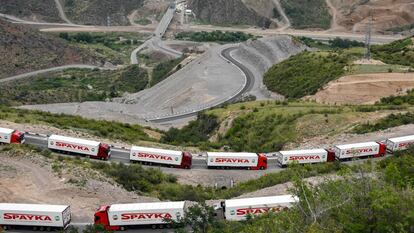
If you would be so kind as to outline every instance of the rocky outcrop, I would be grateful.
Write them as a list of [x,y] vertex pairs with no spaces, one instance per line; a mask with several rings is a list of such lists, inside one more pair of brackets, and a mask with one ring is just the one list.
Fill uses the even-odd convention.
[[196,18],[210,24],[227,25],[231,24],[232,25],[256,25],[262,27],[268,28],[272,23],[272,21],[265,17],[259,14],[252,9],[247,7],[241,0],[191,0],[189,3],[190,10],[191,8],[195,14]]

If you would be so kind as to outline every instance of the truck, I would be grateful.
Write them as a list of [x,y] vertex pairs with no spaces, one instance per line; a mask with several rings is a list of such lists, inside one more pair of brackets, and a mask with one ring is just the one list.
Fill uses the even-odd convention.
[[71,220],[71,215],[70,206],[66,205],[57,205],[35,204],[7,203],[0,203],[0,229],[2,228],[6,230],[13,228],[30,228],[33,230],[38,230],[42,231],[45,230],[49,231],[54,230],[64,230],[70,224]]
[[396,151],[402,150],[406,149],[411,146],[414,145],[414,135],[408,135],[410,136],[399,137],[387,139],[385,143],[387,147],[387,150],[392,153]]
[[353,158],[370,157],[380,157],[385,155],[386,153],[387,148],[385,144],[380,142],[366,142],[362,143],[350,144],[343,145],[339,145],[335,146],[333,150],[334,150],[336,159],[340,160],[344,160]]
[[290,163],[296,161],[300,164],[315,163],[321,163],[329,161],[330,162],[335,160],[335,154],[333,151],[329,151],[324,149],[311,149],[307,150],[300,150],[284,151],[280,151],[276,153],[276,159],[280,166],[284,167]]
[[216,205],[215,207],[216,215],[220,218],[221,213],[225,219],[229,221],[241,221],[246,220],[247,216],[255,216],[260,215],[266,213],[270,211],[277,212],[289,209],[296,203],[300,200],[296,196],[288,195],[283,195],[279,196],[258,197],[250,198],[236,199],[221,201],[220,206]]
[[159,149],[143,147],[136,146],[132,146],[130,152],[130,161],[136,161],[141,163],[150,165],[155,164],[169,166],[173,167],[178,168],[190,169],[192,164],[192,157],[191,153],[187,152],[170,150]]
[[241,169],[241,168],[253,170],[262,170],[267,169],[267,158],[265,154],[255,153],[251,153],[241,152],[237,153],[217,152],[207,152],[207,164],[208,168],[237,168]]
[[165,202],[143,203],[122,204],[106,205],[99,207],[94,216],[94,224],[103,226],[105,230],[112,231],[126,230],[127,228],[150,227],[154,229],[158,227],[162,230],[165,226],[170,227],[168,220],[172,220],[177,221],[185,215],[185,201],[180,202]]
[[64,153],[68,153],[84,155],[88,156],[94,159],[109,160],[111,153],[110,146],[107,144],[89,140],[82,139],[63,136],[57,135],[52,135],[48,137],[48,148],[52,150]]
[[24,133],[13,129],[3,128],[0,127],[0,143],[11,144],[9,143],[14,143],[21,144],[25,142],[25,138]]

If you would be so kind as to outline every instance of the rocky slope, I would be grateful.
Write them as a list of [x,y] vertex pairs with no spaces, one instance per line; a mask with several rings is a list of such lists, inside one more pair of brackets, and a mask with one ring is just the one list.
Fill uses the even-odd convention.
[[129,21],[127,17],[130,14],[136,9],[141,8],[145,0],[124,0],[120,1],[112,0],[64,0],[64,5],[65,11],[69,19],[76,23],[82,24],[103,25],[107,25],[108,23],[112,26],[121,25],[129,25]]
[[54,0],[0,0],[0,13],[13,15],[27,20],[37,21],[60,22],[64,22],[59,18],[59,13],[55,5]]
[[78,48],[69,45],[63,40],[43,34],[22,25],[13,24],[0,19],[0,78],[8,77],[14,75],[41,69],[58,66],[66,64],[96,64],[94,57],[87,52]]
[[272,21],[248,7],[240,0],[189,0],[189,8],[192,9],[198,19],[206,23],[215,24],[226,25],[230,24],[251,25],[255,25],[266,28],[271,27]]

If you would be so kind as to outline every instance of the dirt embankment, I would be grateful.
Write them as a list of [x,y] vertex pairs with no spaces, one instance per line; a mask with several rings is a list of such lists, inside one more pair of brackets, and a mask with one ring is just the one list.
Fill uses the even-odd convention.
[[414,88],[414,73],[381,73],[377,74],[365,74],[345,76],[329,83],[319,92],[312,96],[304,97],[307,99],[315,100],[320,103],[341,104],[372,104],[384,97],[395,95],[405,94],[406,90]]
[[378,0],[374,1],[360,0],[331,0],[333,6],[338,10],[337,19],[337,23],[341,26],[345,27],[348,31],[359,32],[365,32],[371,16],[374,18],[372,22],[374,31],[382,32],[389,28],[398,27],[414,23],[414,2],[411,0]]

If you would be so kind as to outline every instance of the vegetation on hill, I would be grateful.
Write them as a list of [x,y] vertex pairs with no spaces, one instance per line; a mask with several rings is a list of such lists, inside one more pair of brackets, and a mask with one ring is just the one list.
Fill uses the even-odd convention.
[[305,96],[314,94],[324,85],[330,81],[338,78],[345,73],[345,68],[348,64],[349,60],[348,56],[339,53],[331,52],[303,52],[303,53],[295,55],[284,61],[271,67],[264,75],[264,82],[268,89],[281,94],[288,98],[300,98]]
[[12,108],[0,105],[0,120],[5,120],[18,123],[39,124],[49,125],[61,129],[71,129],[78,131],[85,132],[96,136],[110,139],[121,140],[125,142],[136,143],[143,141],[153,141],[144,131],[143,127],[139,125],[122,123],[119,122],[88,119],[76,116],[61,114],[55,114],[38,111],[34,111]]
[[383,45],[376,45],[372,46],[372,53],[374,58],[382,61],[388,64],[396,64],[414,67],[414,37],[408,38],[401,40],[395,41],[391,43]]
[[398,126],[410,124],[414,124],[414,113],[410,112],[407,113],[391,114],[386,117],[376,121],[377,122],[371,123],[366,123],[358,125],[353,129],[353,132],[360,134],[368,133],[370,132],[374,132],[390,128]]
[[284,9],[287,16],[290,20],[293,27],[299,29],[310,28],[314,28],[329,29],[331,22],[331,15],[329,14],[328,7],[324,0],[315,0],[311,1],[307,0],[280,0],[281,4]]
[[120,1],[108,0],[93,0],[89,1],[81,0],[64,0],[64,7],[67,17],[71,20],[76,23],[90,25],[103,25],[107,26],[130,25],[129,21],[127,17],[133,10],[138,9],[142,7],[144,2],[143,0],[124,0]]
[[[150,86],[153,86],[165,79],[173,73],[178,70],[181,69],[181,65],[178,65],[185,59],[185,55],[181,57],[176,59],[169,60],[158,64],[154,67],[153,72],[151,77]],[[176,68],[175,69],[175,70],[172,69]]]
[[255,38],[253,35],[244,33],[245,32],[231,32],[227,31],[223,32],[219,30],[215,30],[217,31],[208,32],[204,31],[198,32],[180,32],[174,36],[176,37],[174,38],[181,40],[188,40],[200,42],[217,42],[226,43],[241,42],[246,41],[249,39]]
[[132,65],[122,69],[113,71],[109,70],[72,69],[51,73],[44,74],[28,79],[23,79],[11,82],[6,82],[0,86],[0,104],[13,105],[38,104],[72,102],[97,101],[103,101],[109,98],[120,97],[124,92],[134,93],[146,88],[148,84],[148,76],[147,72],[136,65]]
[[71,44],[75,46],[83,48],[89,51],[97,57],[104,59],[105,58],[113,64],[130,64],[130,53],[143,42],[139,41],[146,36],[145,34],[131,33],[122,33],[118,32],[104,33],[96,32],[98,33],[79,32],[81,33],[69,33],[63,32],[59,33],[59,37],[66,40]]
[[408,90],[406,95],[396,96],[392,96],[381,98],[380,102],[377,104],[384,104],[397,105],[401,105],[405,104],[414,105],[414,89],[410,90]]
[[96,64],[107,60],[104,58],[97,58],[86,50],[70,45],[64,40],[39,32],[24,25],[14,24],[0,19],[0,78],[9,77],[17,74],[68,64]]

